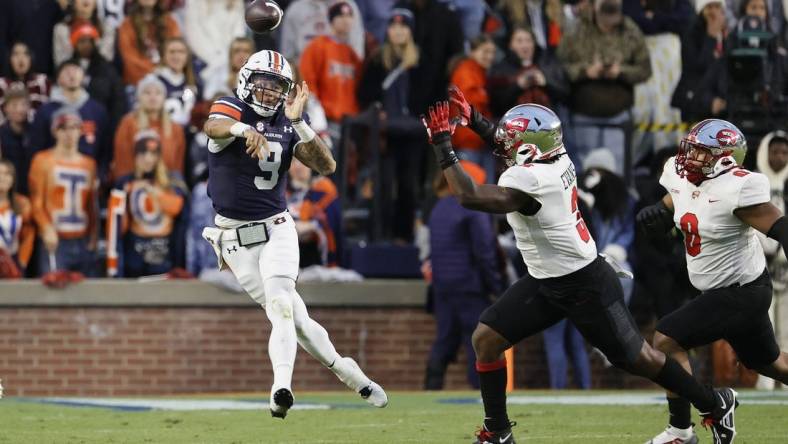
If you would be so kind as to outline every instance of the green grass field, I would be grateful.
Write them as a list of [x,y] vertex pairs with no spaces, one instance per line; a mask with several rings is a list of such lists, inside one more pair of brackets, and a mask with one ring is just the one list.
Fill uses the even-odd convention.
[[[472,402],[478,395],[472,392],[417,393],[390,392],[390,405],[382,410],[370,407],[349,393],[296,393],[296,404],[319,404],[326,410],[292,410],[285,421],[272,419],[265,410],[125,411],[100,408],[45,404],[34,400],[9,398],[0,400],[0,443],[40,444],[45,443],[370,443],[470,443],[482,416],[481,405]],[[658,399],[656,392],[573,392],[519,391],[514,394],[521,400],[538,399],[549,403],[509,405],[510,416],[519,424],[514,430],[519,443],[643,443],[664,427],[666,416],[666,405],[576,405],[577,402],[593,401],[601,395],[651,395],[651,399]],[[788,443],[788,391],[771,394],[745,392],[741,393],[742,405],[737,412],[737,443],[768,444]],[[180,400],[221,400],[264,401],[264,395],[254,396],[188,397],[173,398]],[[701,428],[697,431],[702,442],[711,442],[710,433]],[[462,399],[465,403],[445,403],[446,399]],[[574,405],[557,404],[564,401],[573,401]]]

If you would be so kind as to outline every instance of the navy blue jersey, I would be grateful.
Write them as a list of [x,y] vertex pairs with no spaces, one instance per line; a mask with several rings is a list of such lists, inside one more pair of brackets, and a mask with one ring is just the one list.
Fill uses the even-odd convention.
[[[294,148],[300,139],[281,110],[269,118],[260,116],[246,103],[235,97],[222,97],[214,102],[210,110],[209,118],[231,118],[249,125],[264,136],[268,141],[270,153],[267,159],[259,160],[246,153],[245,138],[210,140],[208,166],[209,170],[208,193],[218,214],[233,219],[250,221],[263,219],[286,210],[287,206],[285,195],[287,172],[290,166]],[[308,117],[305,112],[301,117],[308,123]]]

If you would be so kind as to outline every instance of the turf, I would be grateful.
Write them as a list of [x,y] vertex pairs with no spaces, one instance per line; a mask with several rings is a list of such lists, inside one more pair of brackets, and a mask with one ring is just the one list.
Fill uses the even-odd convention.
[[[371,408],[351,394],[297,394],[299,403],[326,403],[340,408],[328,410],[293,410],[284,421],[271,418],[267,411],[150,411],[134,412],[106,409],[42,404],[25,399],[0,399],[0,443],[190,443],[470,443],[482,415],[481,405],[475,403],[449,404],[437,401],[453,398],[476,398],[473,392],[419,393],[396,392],[390,394],[390,405],[382,410]],[[663,428],[666,420],[666,407],[662,405],[617,406],[613,405],[510,405],[511,419],[519,422],[514,434],[522,443],[643,443]],[[736,417],[738,432],[737,443],[767,444],[788,443],[788,405],[748,405],[746,392]],[[699,429],[700,442],[710,442],[710,432]],[[528,391],[517,395],[553,395],[557,393]],[[777,394],[775,400],[788,401],[788,394]],[[220,399],[240,399],[253,397],[223,396]],[[575,395],[580,392],[566,392]]]

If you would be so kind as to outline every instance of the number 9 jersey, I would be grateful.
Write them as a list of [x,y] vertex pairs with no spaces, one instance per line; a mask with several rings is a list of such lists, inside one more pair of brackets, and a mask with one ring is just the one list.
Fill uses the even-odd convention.
[[[236,220],[251,221],[261,220],[287,210],[285,194],[287,172],[290,166],[294,148],[300,140],[282,111],[278,111],[270,117],[262,117],[243,101],[235,97],[223,97],[216,100],[210,108],[209,119],[231,118],[251,126],[255,130],[264,135],[268,142],[270,153],[266,159],[260,160],[246,153],[246,139],[239,137],[232,137],[225,139],[209,139],[208,149],[210,153],[208,161],[209,170],[208,191],[215,210],[219,215]],[[305,112],[301,117],[309,124],[308,117]]]
[[683,232],[689,278],[694,287],[702,291],[751,282],[760,276],[766,267],[765,256],[754,229],[739,219],[734,213],[736,209],[753,205],[770,202],[770,186],[766,176],[739,168],[735,168],[716,177],[704,180],[697,186],[677,174],[674,156],[665,163],[660,183],[671,196],[674,209],[674,223]]

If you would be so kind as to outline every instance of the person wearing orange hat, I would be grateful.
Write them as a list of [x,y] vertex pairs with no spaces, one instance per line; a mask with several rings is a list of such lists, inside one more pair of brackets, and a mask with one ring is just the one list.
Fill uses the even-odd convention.
[[[481,313],[490,305],[490,295],[498,295],[503,290],[503,280],[499,270],[495,232],[490,215],[462,207],[452,193],[444,175],[438,173],[433,184],[434,191],[438,199],[429,217],[428,224],[430,235],[430,260],[426,268],[431,271],[433,299],[433,310],[437,324],[437,331],[427,365],[425,381],[425,390],[439,390],[443,388],[444,377],[448,364],[453,361],[460,346],[464,345],[466,351],[468,383],[474,388],[479,388],[479,377],[475,367],[476,357],[471,340],[471,336]],[[484,184],[487,174],[480,166],[472,162],[463,160],[461,166],[477,184]]]
[[73,56],[75,52],[76,42],[81,35],[88,35],[95,39],[98,50],[105,59],[113,61],[115,54],[115,47],[116,27],[111,26],[107,23],[101,21],[97,13],[97,0],[81,0],[71,2],[62,21],[54,25],[52,37],[53,60],[56,67]]

